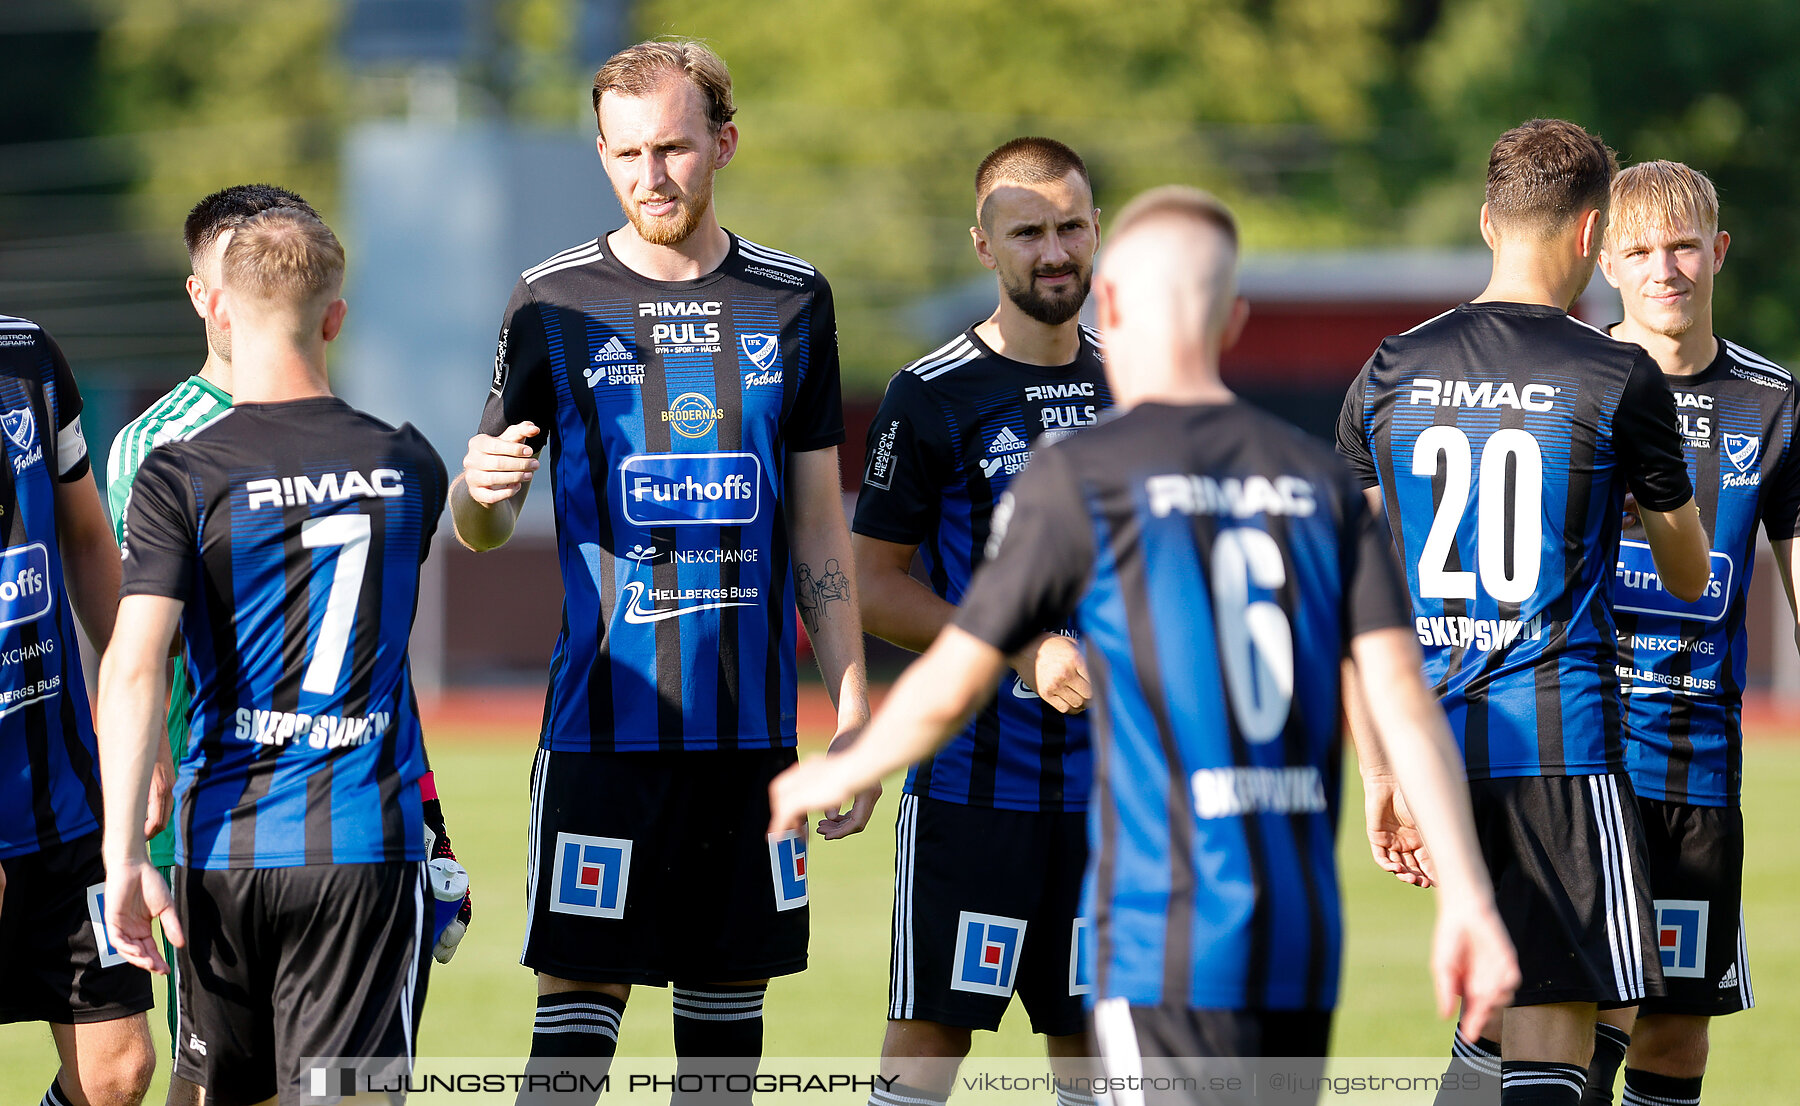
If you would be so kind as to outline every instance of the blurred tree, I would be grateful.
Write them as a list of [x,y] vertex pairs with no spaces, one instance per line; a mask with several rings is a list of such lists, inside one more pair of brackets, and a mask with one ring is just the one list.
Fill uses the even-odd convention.
[[1722,198],[1722,225],[1735,235],[1717,290],[1718,330],[1776,358],[1800,358],[1800,323],[1792,306],[1800,300],[1800,275],[1786,255],[1787,244],[1800,238],[1800,207],[1794,191],[1800,160],[1800,7],[1789,0],[1718,0],[1704,5],[1657,0],[1464,0],[1449,5],[1421,54],[1416,80],[1421,100],[1431,105],[1450,164],[1441,185],[1422,189],[1412,209],[1416,223],[1428,237],[1443,238],[1444,194],[1452,187],[1462,195],[1458,214],[1465,235],[1473,233],[1473,211],[1489,145],[1498,132],[1532,116],[1567,116],[1603,136],[1625,163],[1661,158],[1688,162],[1712,177]]

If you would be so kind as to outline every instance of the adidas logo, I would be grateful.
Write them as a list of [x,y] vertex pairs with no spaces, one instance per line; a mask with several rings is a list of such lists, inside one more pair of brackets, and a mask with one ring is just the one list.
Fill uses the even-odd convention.
[[1727,971],[1718,984],[1719,989],[1736,988],[1739,984],[1739,975],[1737,965],[1734,961],[1729,967]]
[[613,335],[592,354],[592,362],[597,363],[629,361],[634,357],[632,352],[622,341],[619,336]]
[[988,448],[989,454],[1001,454],[1014,452],[1028,448],[1028,443],[1020,437],[1009,426],[1003,428],[991,442]]

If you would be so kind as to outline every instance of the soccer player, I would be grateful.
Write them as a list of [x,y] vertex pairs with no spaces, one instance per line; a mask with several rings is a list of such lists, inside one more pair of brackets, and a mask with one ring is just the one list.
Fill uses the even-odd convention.
[[[222,1105],[297,1100],[312,1087],[302,1057],[384,1058],[360,1066],[361,1075],[388,1077],[413,1054],[427,897],[420,780],[426,764],[406,653],[421,567],[444,500],[448,475],[434,450],[411,425],[395,429],[347,406],[329,391],[325,356],[344,319],[342,247],[327,226],[304,211],[280,206],[243,221],[232,234],[206,301],[209,321],[231,341],[233,402],[229,413],[144,457],[127,508],[119,628],[101,666],[100,723],[106,808],[107,917],[120,953],[137,965],[168,971],[149,924],[158,916],[181,958],[177,1072]],[[180,770],[174,899],[130,828],[141,820],[149,774],[162,742],[165,663],[178,624],[193,692],[189,746]]]
[[1794,538],[1800,535],[1800,453],[1795,449],[1796,386],[1789,372],[1735,343],[1715,337],[1712,326],[1713,278],[1723,264],[1731,237],[1719,228],[1718,196],[1707,176],[1685,165],[1657,160],[1623,170],[1612,184],[1612,209],[1599,266],[1622,297],[1625,316],[1612,335],[1644,347],[1661,368],[1674,395],[1713,564],[1705,595],[1690,603],[1673,598],[1659,585],[1638,527],[1628,529],[1613,582],[1629,768],[1644,826],[1659,934],[1675,933],[1674,947],[1662,949],[1666,994],[1640,1003],[1633,1032],[1631,1010],[1603,1013],[1585,1102],[1608,1103],[1620,1061],[1624,1061],[1627,1104],[1698,1103],[1707,1060],[1709,1018],[1754,1006],[1741,917],[1743,833],[1739,802],[1742,773],[1741,704],[1748,647],[1745,622],[1759,523],[1769,537],[1791,606],[1794,595]]
[[[505,313],[489,400],[450,499],[458,538],[478,552],[504,544],[547,446],[565,599],[532,784],[528,923],[522,962],[538,973],[533,1065],[553,1073],[567,1056],[608,1062],[631,985],[674,986],[674,1042],[680,1057],[759,1059],[767,979],[804,969],[808,930],[803,834],[767,841],[767,783],[795,758],[795,607],[800,610],[845,734],[867,719],[861,633],[837,460],[843,429],[833,302],[828,285],[809,263],[722,230],[712,204],[713,178],[737,150],[729,71],[715,54],[695,42],[659,41],[630,46],[604,63],[592,83],[600,159],[628,221],[624,227],[556,255],[521,275]],[[862,829],[877,792],[872,787],[849,811],[820,823],[828,840]]]
[[[1464,751],[1477,829],[1524,979],[1503,1022],[1502,1102],[1576,1103],[1593,1046],[1596,1004],[1628,1004],[1662,991],[1641,829],[1625,768],[1609,586],[1619,542],[1621,505],[1627,488],[1635,494],[1663,587],[1677,597],[1696,598],[1707,581],[1705,541],[1681,449],[1673,399],[1655,363],[1641,348],[1616,341],[1566,314],[1591,276],[1606,222],[1614,155],[1598,139],[1567,121],[1539,119],[1503,134],[1492,150],[1480,228],[1494,255],[1491,282],[1478,298],[1382,344],[1348,390],[1337,439],[1374,503],[1383,503],[1406,570],[1425,668]],[[1496,1033],[1465,1013],[1453,1064],[1492,1073]],[[1371,780],[1377,804],[1394,793]]]
[[[1217,199],[1188,188],[1147,192],[1120,214],[1094,284],[1117,417],[1041,450],[996,509],[989,554],[948,627],[901,679],[862,738],[844,754],[811,760],[775,781],[773,829],[786,826],[955,736],[1007,670],[1009,658],[1049,626],[1072,616],[1094,676],[1096,773],[1088,894],[1097,924],[1091,956],[1095,1027],[1109,1079],[1134,1075],[1140,1057],[1324,1056],[1337,987],[1341,930],[1333,849],[1340,741],[1339,662],[1352,657],[1351,677],[1380,688],[1375,721],[1409,790],[1445,881],[1432,959],[1442,1009],[1461,991],[1473,1010],[1506,1001],[1517,974],[1475,846],[1457,756],[1421,674],[1393,553],[1346,468],[1330,451],[1281,421],[1237,403],[1218,377],[1219,354],[1240,332],[1248,311],[1235,294],[1236,221]],[[996,950],[1002,966],[1018,946],[1003,926],[976,930],[969,939]]]
[[[117,552],[95,484],[80,421],[83,403],[65,358],[49,334],[29,320],[0,315],[0,533],[5,537],[0,556],[0,859],[5,897],[0,912],[0,1022],[48,1021],[62,1066],[43,1097],[44,1106],[137,1106],[148,1086],[156,1061],[145,1014],[152,1004],[149,976],[120,959],[102,923],[101,799],[96,746],[73,618],[78,613],[91,642],[103,649],[113,633],[119,575]],[[168,814],[166,802],[114,828],[139,840],[160,828]]]
[[[956,1066],[932,1058],[967,1056],[973,1029],[996,1030],[1014,991],[1021,996],[1060,1076],[1082,1076],[1071,1058],[1090,1056],[1082,999],[1087,983],[1068,969],[1090,923],[1077,917],[1087,849],[1085,825],[1091,765],[1085,709],[1090,691],[1078,648],[1065,623],[1049,625],[1014,658],[1018,676],[942,751],[910,772],[899,810],[889,1023],[883,1047],[883,1074],[937,1102],[947,1098]],[[905,648],[922,653],[949,621],[984,553],[996,504],[1034,450],[1093,423],[1111,401],[1095,338],[1077,320],[1090,284],[1099,226],[1085,166],[1074,150],[1049,138],[1025,137],[1006,142],[983,159],[975,175],[976,225],[971,230],[978,258],[997,275],[998,305],[989,317],[894,376],[872,425],[852,536],[865,629]],[[968,921],[978,916],[1022,935],[1021,953],[998,979],[971,958],[980,949],[961,940]],[[910,576],[913,557],[922,549],[930,587]],[[901,1102],[878,1087],[871,1102]],[[1086,1096],[1063,1091],[1064,1102],[1086,1102]]]

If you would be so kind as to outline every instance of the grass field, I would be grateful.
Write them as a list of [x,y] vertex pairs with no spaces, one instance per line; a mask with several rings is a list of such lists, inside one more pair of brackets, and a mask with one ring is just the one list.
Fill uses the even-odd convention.
[[[436,733],[432,756],[458,852],[472,874],[477,899],[474,925],[454,963],[433,973],[419,1052],[429,1056],[518,1056],[527,1053],[534,991],[530,972],[516,964],[522,935],[527,780],[533,750],[528,733]],[[1800,741],[1754,740],[1746,758],[1746,915],[1759,1009],[1718,1022],[1706,1097],[1712,1103],[1771,1104],[1794,1101],[1787,1050],[1800,1034],[1800,769]],[[873,1056],[884,1026],[896,780],[868,832],[843,842],[815,841],[810,858],[812,930],[811,970],[772,985],[767,1004],[766,1053],[772,1056]],[[1439,1056],[1447,1049],[1450,1028],[1434,1018],[1425,966],[1431,916],[1429,894],[1402,886],[1374,869],[1363,847],[1358,820],[1345,823],[1342,845],[1347,911],[1347,970],[1332,1052],[1346,1056]],[[39,1099],[57,1063],[42,1025],[0,1026],[0,1102],[31,1103]],[[668,992],[639,988],[630,1004],[619,1049],[626,1055],[667,1055],[672,1051]],[[1029,1056],[1041,1051],[1016,1003],[1000,1033],[976,1035],[978,1056]],[[162,1064],[148,1102],[161,1103],[167,1072]],[[1352,782],[1343,808],[1354,815],[1361,808]],[[152,1017],[160,1048],[167,1048],[159,1009]]]

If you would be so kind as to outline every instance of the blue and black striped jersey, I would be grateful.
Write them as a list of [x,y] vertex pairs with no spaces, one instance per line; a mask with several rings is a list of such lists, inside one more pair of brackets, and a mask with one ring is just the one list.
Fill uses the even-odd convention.
[[185,663],[194,690],[188,739],[177,780],[176,863],[195,868],[234,869],[423,859],[423,817],[417,780],[427,770],[407,651],[417,600],[420,571],[444,504],[448,484],[441,459],[411,424],[395,429],[329,396],[278,403],[240,405],[194,432],[154,449],[141,463],[127,507],[122,592],[181,599]]
[[[933,591],[952,604],[959,603],[985,554],[994,505],[1038,448],[1093,424],[1112,403],[1094,334],[1084,329],[1075,361],[1060,367],[1037,367],[996,354],[971,328],[937,351],[900,371],[891,381],[869,432],[867,466],[853,524],[856,533],[897,544],[918,546]],[[1023,811],[1085,811],[1092,764],[1086,717],[1058,712],[1015,675],[952,744],[913,768],[906,781],[907,793],[965,804]],[[1044,632],[1074,632],[1066,623],[1041,627]]]
[[977,573],[954,624],[1009,654],[1049,624],[1071,615],[1082,638],[1095,691],[1096,810],[1090,813],[1090,864],[1083,913],[1097,919],[1094,1000],[1122,997],[1133,1004],[1228,1009],[1330,1009],[1337,999],[1342,927],[1333,850],[1340,775],[1340,663],[1354,635],[1407,624],[1406,594],[1389,543],[1350,474],[1328,447],[1275,418],[1240,404],[1186,407],[1145,404],[1042,451],[996,509],[997,551]]
[[1773,541],[1789,541],[1800,535],[1800,457],[1795,448],[1796,386],[1788,371],[1741,347],[1721,339],[1713,362],[1693,376],[1669,375],[1702,521],[1711,537],[1711,576],[1702,599],[1685,604],[1662,590],[1640,526],[1625,533],[1612,583],[1627,734],[1627,766],[1639,796],[1706,806],[1736,806],[1742,782],[1741,714],[1748,652],[1746,618],[1759,522]]
[[90,467],[80,422],[82,402],[66,360],[50,335],[28,320],[0,315],[0,532],[5,544],[0,550],[0,859],[35,852],[98,831],[102,807],[95,741],[75,628],[63,573],[56,522],[55,485],[81,479]]
[[[795,619],[785,493],[789,454],[836,446],[844,439],[833,303],[826,281],[806,262],[733,236],[721,267],[698,279],[663,283],[641,276],[607,254],[604,237],[556,255],[521,276],[508,306],[481,431],[494,434],[528,420],[546,432],[530,444],[547,450],[564,590],[564,623],[553,654],[542,734],[543,747],[558,751],[701,750],[790,746],[796,738]],[[828,562],[814,586],[848,595],[850,566]]]
[[1465,304],[1382,344],[1349,388],[1338,425],[1338,446],[1367,489],[1379,486],[1411,591],[1415,631],[1425,653],[1425,669],[1463,750],[1469,779],[1587,774],[1623,770],[1624,757],[1610,584],[1620,537],[1622,500],[1628,487],[1647,510],[1670,511],[1692,497],[1670,392],[1650,355],[1549,306],[1489,302]]

